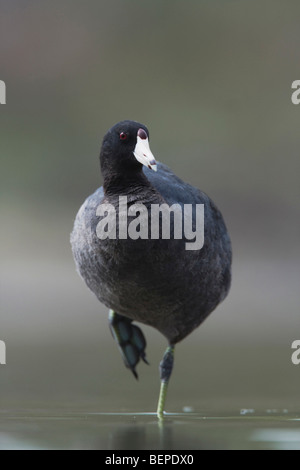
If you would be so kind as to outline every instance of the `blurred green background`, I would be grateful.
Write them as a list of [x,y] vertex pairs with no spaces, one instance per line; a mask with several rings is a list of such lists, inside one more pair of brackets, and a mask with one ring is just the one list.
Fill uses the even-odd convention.
[[232,239],[234,256],[232,289],[228,298],[199,329],[178,346],[167,406],[169,411],[181,411],[185,405],[195,410],[211,409],[268,408],[299,410],[300,367],[291,363],[291,342],[300,338],[299,300],[299,189],[300,107],[291,103],[291,83],[299,78],[300,5],[298,0],[241,1],[231,0],[191,1],[79,0],[1,0],[0,5],[0,79],[6,82],[8,104],[0,106],[1,201],[1,303],[0,336],[7,346],[7,366],[0,366],[0,409],[51,408],[109,411],[155,411],[159,387],[158,365],[166,345],[163,336],[149,328],[144,328],[148,343],[147,353],[151,366],[140,365],[138,383],[124,367],[108,328],[107,311],[88,290],[76,273],[69,244],[69,237],[76,212],[84,199],[101,184],[98,156],[103,134],[115,123],[123,119],[133,119],[145,123],[150,130],[151,148],[156,158],[170,166],[177,175],[208,193],[222,210]]

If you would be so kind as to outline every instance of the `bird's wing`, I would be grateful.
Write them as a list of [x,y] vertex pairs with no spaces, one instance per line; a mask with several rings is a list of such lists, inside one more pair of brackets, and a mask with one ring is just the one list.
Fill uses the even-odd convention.
[[158,168],[156,173],[146,167],[143,168],[144,173],[150,182],[155,188],[161,194],[168,204],[172,204],[176,203],[183,204],[199,204],[208,202],[209,198],[205,193],[183,181],[172,172],[170,168],[158,161]]

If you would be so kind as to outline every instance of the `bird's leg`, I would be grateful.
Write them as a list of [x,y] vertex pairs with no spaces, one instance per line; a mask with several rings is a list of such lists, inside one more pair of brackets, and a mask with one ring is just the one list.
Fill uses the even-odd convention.
[[145,353],[146,341],[140,328],[133,324],[132,320],[111,310],[109,312],[109,324],[111,332],[119,348],[125,364],[132,372],[136,379],[138,376],[135,367],[141,359],[148,364]]
[[169,345],[165,352],[165,353],[159,367],[160,371],[160,375],[161,383],[160,392],[157,411],[157,415],[159,419],[163,419],[164,415],[164,409],[166,398],[168,383],[172,372],[174,360],[174,353],[175,345]]

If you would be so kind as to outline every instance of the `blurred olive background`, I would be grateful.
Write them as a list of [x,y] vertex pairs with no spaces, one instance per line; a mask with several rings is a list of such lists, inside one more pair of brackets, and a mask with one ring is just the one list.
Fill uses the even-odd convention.
[[69,244],[69,237],[76,212],[85,198],[101,184],[98,156],[103,135],[113,124],[123,119],[135,119],[149,127],[152,153],[185,180],[207,192],[222,210],[232,239],[234,256],[232,289],[228,298],[197,331],[178,346],[167,406],[169,411],[181,411],[185,405],[196,410],[253,408],[299,409],[300,366],[291,363],[291,343],[300,337],[299,300],[299,190],[300,107],[291,103],[291,83],[299,78],[300,5],[298,0],[241,1],[115,0],[25,0],[0,0],[0,79],[6,82],[8,104],[0,106],[1,199],[1,303],[0,336],[7,346],[7,365],[0,367],[0,408],[76,409],[106,411],[155,411],[159,386],[158,365],[166,345],[164,338],[154,330],[144,327],[148,343],[147,351],[150,367],[140,363],[138,383],[126,369],[108,329],[107,311],[88,290],[76,273]]

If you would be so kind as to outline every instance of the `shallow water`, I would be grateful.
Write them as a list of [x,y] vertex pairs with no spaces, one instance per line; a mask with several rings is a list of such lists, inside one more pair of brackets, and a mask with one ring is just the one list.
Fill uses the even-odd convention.
[[18,412],[2,411],[0,415],[0,449],[69,449],[136,450],[145,449],[149,450],[226,449],[259,449],[282,450],[287,449],[300,450],[300,413],[284,410],[236,410],[231,413],[194,412],[188,411],[181,413],[168,413],[163,423],[159,423],[154,413],[104,413],[77,411],[62,412],[53,410],[49,411],[42,410],[23,410]]

